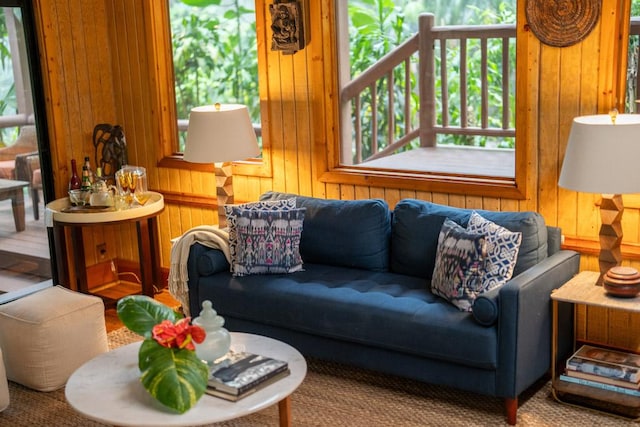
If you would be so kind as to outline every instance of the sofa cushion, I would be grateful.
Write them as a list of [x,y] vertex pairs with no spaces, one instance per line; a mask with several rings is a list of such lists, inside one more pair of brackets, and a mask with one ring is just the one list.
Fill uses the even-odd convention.
[[[503,212],[480,210],[476,210],[481,216],[513,232],[522,232],[522,240],[513,274],[515,276],[535,265],[547,257],[548,252],[547,243],[547,228],[543,218],[539,213],[527,211],[523,212]],[[431,216],[445,217],[449,218],[461,225],[466,227],[473,210],[453,207],[415,199],[404,199],[397,204],[394,210],[394,218],[399,210],[403,213],[398,221],[408,221],[410,225],[403,225],[408,228],[413,224],[417,227],[434,220]],[[397,254],[392,253],[392,266]],[[396,233],[396,223],[394,220],[394,228],[392,234]],[[392,236],[392,240],[396,237]]]
[[483,279],[483,291],[487,291],[504,285],[512,276],[522,238],[522,233],[518,232],[512,232],[484,218],[475,211],[471,214],[469,222],[467,226],[467,231],[482,234],[486,236],[487,246],[487,257]]
[[485,369],[494,369],[497,365],[497,327],[483,327],[475,321],[471,313],[462,311],[425,289],[424,279],[386,272],[372,272],[367,270],[306,263],[303,271],[287,275],[253,276],[235,277],[223,272],[215,274],[198,284],[200,297],[214,302],[217,312],[224,317],[246,320],[334,339],[358,343]]
[[400,202],[396,206],[393,212],[392,221],[391,252],[390,267],[393,272],[428,279],[432,278],[438,242],[438,237],[444,221],[446,217],[424,213],[413,204]]
[[389,265],[391,222],[391,213],[386,202],[379,199],[351,200],[341,200],[323,199],[276,192],[269,192],[261,195],[260,200],[279,200],[295,197],[297,206],[306,208],[300,247],[301,255],[304,262],[357,268],[375,271],[388,271]]
[[229,234],[229,248],[231,261],[230,266],[230,270],[233,274],[237,258],[237,242],[236,223],[237,213],[241,210],[271,211],[296,209],[296,204],[295,199],[291,198],[292,199],[286,199],[268,202],[253,202],[237,205],[225,205],[224,209],[228,224]]
[[463,311],[471,311],[475,299],[483,290],[483,279],[487,255],[487,240],[484,235],[470,232],[451,220],[446,219],[439,234],[438,245],[431,287],[433,293],[442,297]]
[[291,210],[270,210],[266,211],[254,210],[240,210],[236,213],[237,253],[233,268],[234,275],[241,276],[252,274],[267,274],[290,273],[302,270],[302,261],[299,250],[300,239],[302,231],[305,207]]

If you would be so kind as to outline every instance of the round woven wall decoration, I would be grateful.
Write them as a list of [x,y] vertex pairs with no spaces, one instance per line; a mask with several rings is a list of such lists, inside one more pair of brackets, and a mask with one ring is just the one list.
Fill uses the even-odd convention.
[[586,37],[592,30],[600,17],[601,5],[601,0],[527,0],[526,7],[526,16],[529,27],[540,41],[551,46],[562,47],[570,46],[577,43]]

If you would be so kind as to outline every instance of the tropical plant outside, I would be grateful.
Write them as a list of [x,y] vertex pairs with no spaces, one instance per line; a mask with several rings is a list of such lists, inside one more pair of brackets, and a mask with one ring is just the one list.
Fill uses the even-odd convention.
[[[18,113],[17,108],[17,103],[15,91],[15,84],[13,74],[13,66],[11,56],[8,30],[6,20],[6,13],[12,13],[16,9],[10,8],[2,8],[0,11],[0,115],[13,115]],[[18,128],[0,128],[0,147],[11,141],[13,141],[17,138]]]
[[[254,0],[169,0],[174,60],[175,86],[178,119],[188,119],[191,108],[198,106],[220,103],[235,103],[247,105],[253,123],[260,123],[260,108],[258,90],[257,56]],[[180,151],[184,150],[184,134],[181,134]]]
[[[628,55],[627,80],[625,110],[627,112],[639,112],[640,105],[636,105],[636,100],[640,98],[640,94],[638,93],[637,80],[638,66],[640,59],[639,51],[640,49],[640,36],[631,34],[629,38]],[[634,17],[640,18],[640,0],[632,0],[631,7],[631,16]]]

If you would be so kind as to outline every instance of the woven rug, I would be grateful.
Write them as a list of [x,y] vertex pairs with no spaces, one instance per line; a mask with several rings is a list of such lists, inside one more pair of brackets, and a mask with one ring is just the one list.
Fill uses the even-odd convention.
[[[445,387],[435,386],[336,364],[310,359],[308,363],[309,370],[304,382],[292,396],[293,426],[343,426],[347,427],[402,426],[505,426],[502,400],[465,392]],[[63,389],[48,393],[36,392],[14,383],[10,383],[10,406],[0,414],[0,426],[101,426],[78,415],[66,402]],[[629,421],[583,408],[560,404],[551,398],[549,381],[541,381],[521,396],[518,417],[518,426],[580,426],[618,426],[635,424]],[[216,424],[216,426],[241,427],[278,426],[278,412],[276,406],[234,421]],[[124,328],[109,334],[110,347],[115,348],[140,338]]]

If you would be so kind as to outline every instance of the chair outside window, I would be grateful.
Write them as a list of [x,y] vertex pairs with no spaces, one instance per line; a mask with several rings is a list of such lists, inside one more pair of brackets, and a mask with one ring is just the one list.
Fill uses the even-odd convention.
[[15,177],[17,180],[29,182],[29,192],[32,200],[34,219],[39,221],[39,192],[42,191],[42,181],[39,155],[37,151],[36,152],[21,154],[16,156],[15,161]]

